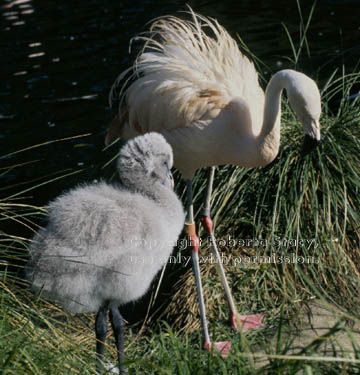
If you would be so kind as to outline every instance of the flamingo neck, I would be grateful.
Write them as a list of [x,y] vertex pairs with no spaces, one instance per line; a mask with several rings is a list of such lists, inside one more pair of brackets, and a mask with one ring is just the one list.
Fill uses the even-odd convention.
[[273,76],[266,89],[263,122],[262,127],[258,138],[260,146],[260,150],[261,156],[265,165],[271,162],[276,156],[278,152],[280,143],[280,133],[281,111],[281,98],[282,92],[286,85],[284,75],[278,73]]

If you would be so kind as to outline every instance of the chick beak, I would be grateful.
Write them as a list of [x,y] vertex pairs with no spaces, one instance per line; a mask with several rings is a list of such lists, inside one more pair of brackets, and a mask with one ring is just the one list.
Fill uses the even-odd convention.
[[172,190],[174,190],[174,181],[173,176],[170,170],[168,170],[166,174],[166,176],[163,182],[163,185]]
[[310,136],[311,135],[306,134],[304,137],[301,150],[301,156],[304,157],[321,144],[321,140],[317,140],[317,139]]
[[169,178],[172,191],[173,189],[174,191],[174,181],[173,176],[171,172],[169,172]]

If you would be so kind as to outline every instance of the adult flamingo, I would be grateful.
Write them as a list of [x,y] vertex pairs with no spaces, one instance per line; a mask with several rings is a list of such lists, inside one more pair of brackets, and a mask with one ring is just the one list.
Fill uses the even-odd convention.
[[[291,70],[281,70],[272,77],[264,93],[258,82],[258,75],[252,62],[240,52],[236,42],[217,21],[194,13],[190,7],[191,20],[187,21],[171,16],[160,18],[153,22],[148,35],[137,37],[145,42],[144,46],[133,66],[121,73],[110,92],[111,101],[120,82],[127,78],[120,92],[119,112],[110,125],[106,137],[106,144],[112,143],[118,136],[127,139],[151,131],[160,132],[172,146],[174,154],[174,165],[187,181],[188,203],[186,226],[191,245],[194,271],[198,293],[205,349],[210,349],[211,343],[208,331],[199,267],[198,249],[199,243],[195,228],[192,199],[192,180],[197,169],[211,166],[201,221],[211,237],[212,250],[217,260],[218,269],[231,311],[231,321],[236,331],[240,322],[243,329],[261,326],[262,315],[243,316],[238,314],[217,250],[210,213],[210,202],[215,165],[232,164],[244,167],[262,167],[272,162],[278,153],[280,140],[281,96],[285,88],[292,108],[302,123],[304,132],[304,149],[315,146],[320,140],[319,118],[321,111],[321,102],[318,88],[314,81],[302,73]],[[229,350],[230,342],[220,342],[213,345],[225,352]]]

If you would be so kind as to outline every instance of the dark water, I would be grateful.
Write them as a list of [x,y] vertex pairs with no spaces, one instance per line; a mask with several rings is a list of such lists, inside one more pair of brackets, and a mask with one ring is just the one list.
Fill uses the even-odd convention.
[[[6,196],[64,174],[78,173],[23,194],[27,202],[42,204],[66,188],[78,182],[100,177],[103,173],[101,167],[110,154],[102,152],[104,131],[113,114],[108,107],[107,100],[109,89],[117,75],[131,63],[136,51],[128,55],[128,43],[130,38],[145,28],[145,23],[156,17],[186,9],[184,1],[138,1],[112,0],[62,1],[2,0],[0,4],[0,75],[0,156],[7,155],[0,160],[0,196]],[[298,44],[300,19],[296,0],[264,1],[208,1],[187,1],[197,12],[217,18],[234,36],[238,33],[254,53],[269,65],[269,72],[291,65],[284,56],[292,56],[289,42],[281,23],[286,25],[294,40]],[[301,59],[298,68],[324,81],[331,71],[345,63],[348,70],[352,70],[358,61],[360,52],[360,1],[318,1],[308,33],[311,55]],[[71,140],[55,142],[15,154],[11,153],[34,145],[84,134],[88,135]],[[300,1],[305,21],[312,7],[313,1]],[[15,166],[11,171],[4,173],[10,166]]]

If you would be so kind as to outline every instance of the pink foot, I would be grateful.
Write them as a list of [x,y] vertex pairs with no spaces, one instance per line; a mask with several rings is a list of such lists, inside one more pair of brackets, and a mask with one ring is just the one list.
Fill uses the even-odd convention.
[[240,328],[244,331],[254,328],[259,328],[264,327],[264,325],[261,321],[264,315],[263,314],[249,315],[243,315],[237,314],[237,318],[235,314],[231,316],[231,322],[236,333],[239,329],[238,323],[240,323]]
[[216,342],[213,344],[216,349],[216,352],[219,351],[221,356],[221,357],[225,359],[229,355],[232,343],[228,341],[224,341],[220,342]]
[[214,355],[216,355],[220,353],[221,357],[225,359],[229,355],[232,343],[228,341],[221,341],[223,342],[205,343],[204,345],[204,349],[208,351],[211,351],[213,345],[214,349]]

